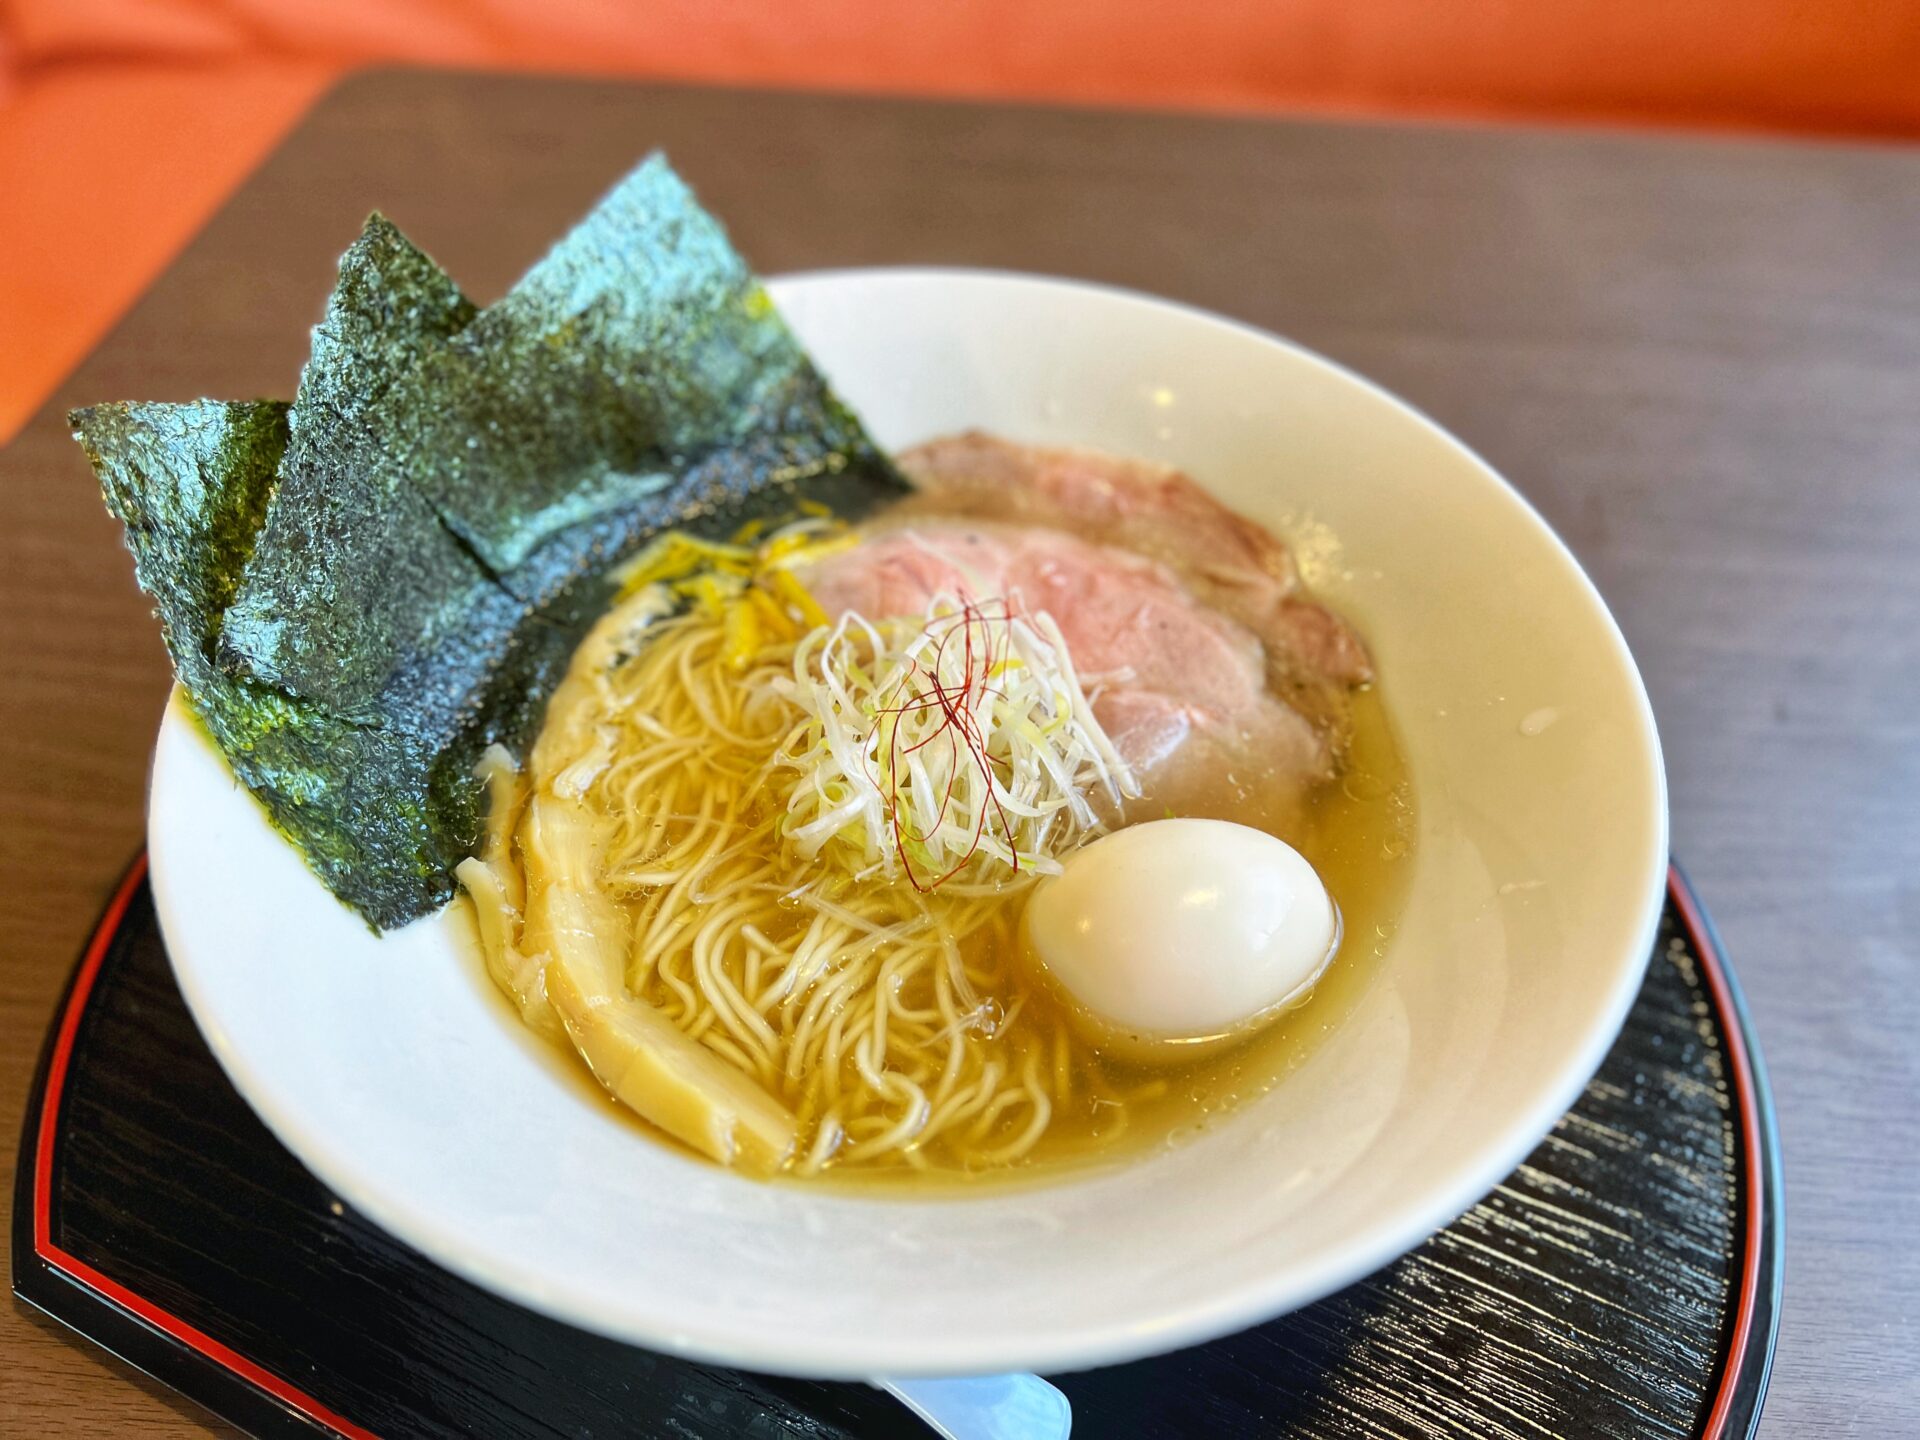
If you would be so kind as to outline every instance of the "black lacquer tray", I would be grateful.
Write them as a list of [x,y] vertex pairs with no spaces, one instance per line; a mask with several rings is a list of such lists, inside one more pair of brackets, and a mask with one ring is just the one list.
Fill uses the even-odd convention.
[[[140,862],[121,883],[79,965],[47,1040],[24,1134],[14,1217],[13,1284],[19,1296],[255,1435],[377,1437],[922,1437],[929,1433],[881,1391],[726,1371],[640,1351],[532,1314],[451,1276],[341,1205],[260,1125],[205,1049],[172,979]],[[1308,1309],[1211,1344],[1125,1367],[1052,1377],[1072,1401],[1075,1436],[1530,1437],[1748,1437],[1756,1426],[1778,1321],[1781,1245],[1779,1161],[1769,1098],[1734,979],[1687,881],[1676,871],[1645,984],[1619,1041],[1575,1108],[1510,1179],[1439,1236],[1368,1279]]]

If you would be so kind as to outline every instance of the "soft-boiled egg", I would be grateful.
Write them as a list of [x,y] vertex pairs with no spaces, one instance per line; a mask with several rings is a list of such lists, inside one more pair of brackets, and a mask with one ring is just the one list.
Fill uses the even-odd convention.
[[1029,900],[1024,921],[1026,948],[1094,1044],[1139,1059],[1175,1060],[1233,1042],[1303,997],[1331,960],[1339,941],[1339,915],[1313,867],[1291,846],[1264,831],[1226,821],[1176,818],[1136,824],[1103,837],[1065,859],[1061,873],[1040,883]]

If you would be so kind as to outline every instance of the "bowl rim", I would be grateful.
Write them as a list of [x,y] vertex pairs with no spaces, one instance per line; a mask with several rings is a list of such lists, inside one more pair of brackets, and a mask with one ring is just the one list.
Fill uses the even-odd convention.
[[[1254,1273],[1142,1325],[1136,1318],[1018,1337],[1013,1346],[994,1334],[929,1342],[894,1333],[853,1357],[792,1328],[751,1338],[732,1328],[690,1329],[672,1318],[670,1296],[648,1307],[583,1303],[502,1257],[472,1245],[405,1202],[367,1185],[347,1154],[277,1103],[226,1030],[213,1022],[194,967],[173,962],[175,976],[206,1042],[228,1077],[276,1137],[347,1203],[424,1255],[483,1288],[556,1318],[645,1348],[706,1362],[814,1378],[868,1379],[878,1375],[966,1375],[1021,1369],[1060,1371],[1119,1363],[1211,1340],[1315,1302],[1379,1269],[1451,1223],[1513,1171],[1573,1104],[1613,1043],[1641,986],[1643,958],[1654,943],[1666,889],[1669,832],[1668,789],[1658,731],[1644,681],[1615,618],[1577,558],[1534,506],[1493,466],[1423,411],[1338,361],[1267,330],[1190,304],[1100,282],[994,268],[913,265],[839,267],[780,274],[765,282],[777,305],[814,286],[853,282],[865,285],[987,284],[1018,289],[1077,292],[1126,303],[1274,346],[1340,377],[1404,416],[1467,462],[1495,496],[1522,513],[1584,594],[1627,682],[1649,761],[1647,811],[1652,816],[1632,956],[1623,960],[1583,1036],[1502,1134],[1389,1221],[1355,1232],[1302,1267]],[[169,727],[182,726],[211,749],[183,709],[177,686],[162,723],[149,789],[148,824],[155,902],[163,933],[177,933],[165,843],[155,843]]]

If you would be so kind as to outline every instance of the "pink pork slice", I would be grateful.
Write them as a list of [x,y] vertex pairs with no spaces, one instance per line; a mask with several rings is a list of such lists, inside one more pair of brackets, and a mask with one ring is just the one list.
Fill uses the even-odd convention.
[[830,616],[854,612],[871,617],[923,614],[935,594],[1016,599],[1028,609],[1048,612],[1059,627],[1101,722],[1142,783],[1139,819],[1163,813],[1237,818],[1284,831],[1297,822],[1308,791],[1334,772],[1336,739],[1269,689],[1263,643],[1248,627],[1199,601],[1167,564],[1116,546],[1096,544],[1044,526],[1012,526],[925,515],[881,521],[864,544],[814,561],[801,577]]
[[1336,726],[1344,723],[1346,694],[1373,677],[1367,649],[1350,625],[1307,593],[1289,548],[1263,528],[1226,508],[1187,476],[1168,466],[1080,449],[1024,446],[975,431],[927,442],[900,455],[897,462],[921,492],[898,511],[1052,527],[1101,544],[1117,546],[1165,563],[1202,602],[1246,626],[1264,646],[1270,684],[1316,718]]

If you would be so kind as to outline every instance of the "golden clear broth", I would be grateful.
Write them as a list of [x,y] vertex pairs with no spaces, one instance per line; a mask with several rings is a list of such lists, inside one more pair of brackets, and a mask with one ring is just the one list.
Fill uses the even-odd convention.
[[[1064,1102],[1056,1096],[1052,1120],[1038,1146],[1016,1163],[971,1171],[936,1157],[923,1169],[897,1162],[831,1166],[823,1174],[781,1182],[915,1194],[1044,1181],[1090,1166],[1111,1164],[1193,1138],[1223,1113],[1280,1085],[1347,1016],[1368,987],[1400,914],[1411,866],[1406,859],[1414,831],[1412,790],[1379,694],[1370,688],[1354,697],[1352,741],[1343,775],[1313,797],[1300,832],[1282,834],[1312,862],[1343,914],[1342,950],[1306,1000],[1236,1047],[1187,1063],[1149,1067],[1102,1061],[1107,1081],[1129,1096],[1123,1107],[1096,1100],[1082,1088]],[[651,1141],[679,1146],[605,1093],[567,1045],[546,1042],[522,1025],[512,1005],[489,979],[477,942],[471,945],[476,981],[500,1006],[504,1021],[593,1104],[607,1106]],[[1026,1022],[1052,1031],[1064,1016],[1044,986],[1025,987]],[[1223,796],[1213,812],[1231,818],[1239,797]]]

